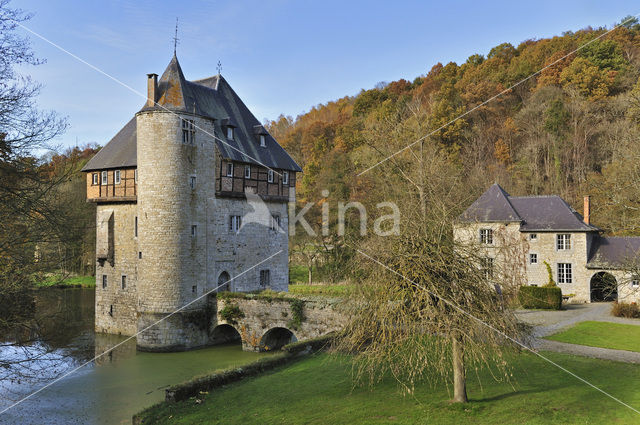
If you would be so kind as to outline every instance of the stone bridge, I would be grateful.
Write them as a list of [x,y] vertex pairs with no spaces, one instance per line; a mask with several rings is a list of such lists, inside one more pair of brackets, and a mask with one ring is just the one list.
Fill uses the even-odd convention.
[[241,340],[244,351],[260,351],[275,350],[291,342],[322,336],[341,329],[345,323],[345,316],[339,307],[339,300],[318,298],[303,298],[256,295],[235,293],[218,296],[216,304],[216,312],[209,327],[209,343],[213,345]]

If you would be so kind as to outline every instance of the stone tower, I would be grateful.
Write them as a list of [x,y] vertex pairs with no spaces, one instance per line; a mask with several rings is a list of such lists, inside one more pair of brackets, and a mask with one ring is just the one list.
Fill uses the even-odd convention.
[[[147,350],[181,350],[210,344],[206,320],[210,290],[249,291],[263,289],[287,290],[288,281],[288,203],[295,199],[295,177],[300,168],[259,123],[221,75],[195,81],[186,81],[175,54],[161,78],[154,74],[147,75],[148,101],[131,121],[85,166],[88,200],[98,204],[96,292],[96,330],[137,336],[138,349]],[[121,287],[110,284],[100,286],[101,280],[111,282],[126,272]],[[130,177],[129,186],[122,187],[121,177]],[[268,257],[269,261],[254,269],[256,263]],[[255,220],[258,210],[267,220]]]

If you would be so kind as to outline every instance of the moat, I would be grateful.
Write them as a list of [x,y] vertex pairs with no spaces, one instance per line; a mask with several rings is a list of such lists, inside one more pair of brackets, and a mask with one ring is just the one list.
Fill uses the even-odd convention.
[[[226,345],[179,353],[145,353],[136,351],[134,338],[96,361],[92,362],[9,410],[0,416],[0,424],[112,424],[129,423],[134,413],[163,399],[166,387],[206,372],[248,362],[264,354],[242,351],[242,344]],[[52,354],[31,363],[30,370],[36,370],[37,379],[27,378],[0,381],[0,410],[42,387],[52,380],[88,361],[104,350],[125,340],[126,337],[94,333],[94,289],[48,289],[38,291],[35,296],[36,316],[40,318],[42,324],[31,352],[38,352],[39,347],[47,347]],[[12,358],[19,359],[24,358],[24,353],[2,346],[0,353],[0,359]]]

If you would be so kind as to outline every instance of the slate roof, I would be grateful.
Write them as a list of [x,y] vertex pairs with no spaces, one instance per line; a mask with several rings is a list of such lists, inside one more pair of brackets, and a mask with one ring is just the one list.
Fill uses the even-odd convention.
[[640,237],[606,237],[598,236],[593,239],[587,264],[587,268],[618,268],[625,265],[626,262],[634,261],[640,252]]
[[521,231],[531,232],[536,231],[601,231],[595,226],[585,224],[582,216],[561,198],[555,195],[547,196],[532,196],[516,197],[510,196],[499,184],[494,184],[482,195],[459,217],[459,221],[466,222],[519,222]]
[[[299,166],[268,132],[261,130],[256,133],[256,128],[261,127],[261,123],[254,116],[223,77],[219,75],[195,81],[186,81],[176,56],[174,56],[158,82],[157,103],[162,106],[142,107],[142,111],[167,109],[176,112],[187,112],[215,119],[214,125],[217,138],[216,143],[218,150],[225,159],[249,163],[298,172],[302,171]],[[105,147],[88,162],[83,171],[130,166],[136,166],[136,126],[134,117]],[[227,140],[222,125],[230,124],[234,126],[234,140]],[[258,133],[265,133],[266,147],[260,147]]]

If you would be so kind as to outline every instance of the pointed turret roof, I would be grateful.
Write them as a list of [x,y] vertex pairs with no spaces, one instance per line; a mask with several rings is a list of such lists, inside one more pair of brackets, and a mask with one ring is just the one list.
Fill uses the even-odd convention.
[[458,219],[462,221],[476,222],[521,222],[522,220],[509,200],[509,195],[499,184],[495,183],[472,204]]
[[[223,158],[297,172],[302,171],[300,167],[265,129],[223,77],[219,74],[201,80],[189,81],[185,78],[175,53],[158,82],[157,105],[145,106],[140,111],[161,110],[190,113],[214,119],[217,148]],[[121,166],[125,163],[129,166],[136,166],[136,124],[134,118],[84,167],[82,171],[88,171]],[[223,126],[235,126],[233,140],[226,140]],[[261,134],[265,136],[266,147],[261,147],[258,140]],[[113,161],[114,156],[126,156],[128,161]]]

